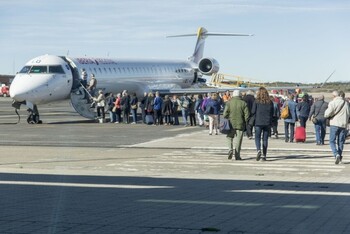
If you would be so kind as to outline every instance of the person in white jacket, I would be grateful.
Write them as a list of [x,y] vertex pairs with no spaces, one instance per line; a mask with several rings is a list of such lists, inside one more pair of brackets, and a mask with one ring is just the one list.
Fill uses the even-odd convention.
[[333,99],[329,104],[325,112],[325,118],[330,118],[330,129],[329,140],[331,149],[333,154],[335,158],[335,164],[339,164],[342,160],[342,154],[347,133],[347,127],[349,119],[350,113],[349,103],[342,97],[340,95],[338,91],[332,91]]

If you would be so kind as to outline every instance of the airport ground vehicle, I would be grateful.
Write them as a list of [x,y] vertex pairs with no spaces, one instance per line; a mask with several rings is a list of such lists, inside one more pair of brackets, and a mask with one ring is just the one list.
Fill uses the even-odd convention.
[[7,97],[9,97],[10,96],[9,91],[9,86],[8,86],[4,84],[2,84],[0,90],[0,96]]

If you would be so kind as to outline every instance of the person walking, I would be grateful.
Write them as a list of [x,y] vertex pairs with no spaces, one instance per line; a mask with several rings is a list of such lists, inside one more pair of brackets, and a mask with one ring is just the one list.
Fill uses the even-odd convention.
[[344,98],[340,96],[338,91],[332,91],[333,99],[329,104],[327,109],[326,109],[324,117],[330,119],[330,128],[329,141],[331,149],[335,159],[335,164],[339,164],[342,160],[342,155],[347,133],[347,127],[349,120],[350,111],[349,104]]
[[169,95],[165,95],[164,101],[162,107],[162,116],[164,116],[164,124],[166,125],[170,125],[171,123],[171,116],[173,113],[172,103],[169,97]]
[[83,68],[81,71],[81,78],[80,82],[83,87],[86,88],[87,86],[87,79],[88,75],[85,69]]
[[284,120],[285,139],[285,142],[291,142],[291,144],[294,140],[294,136],[295,124],[297,121],[297,115],[296,108],[297,104],[294,100],[294,95],[290,94],[287,101],[285,101],[282,107],[282,111],[288,104],[289,114],[289,116],[285,119]]
[[277,103],[275,98],[271,96],[270,99],[272,102],[274,107],[274,111],[272,120],[272,124],[271,129],[272,127],[272,133],[268,135],[271,137],[273,134],[277,140],[278,138],[278,121],[280,117],[280,110],[279,103]]
[[310,109],[309,118],[314,124],[315,129],[316,141],[316,145],[324,145],[324,142],[326,134],[326,120],[324,116],[325,112],[328,107],[328,102],[324,102],[324,95],[321,94],[313,104]]
[[162,112],[163,100],[160,96],[159,92],[157,91],[155,95],[154,102],[154,107],[153,105],[154,113],[154,125],[161,125],[162,123]]
[[221,107],[220,101],[218,99],[218,94],[216,93],[215,92],[212,96],[212,97],[208,103],[207,104],[205,114],[208,115],[209,119],[209,135],[211,135],[213,134],[213,130],[215,130],[215,135],[218,135],[218,129],[219,121],[218,123]]
[[228,155],[228,159],[232,159],[234,153],[236,160],[242,160],[240,156],[243,134],[245,127],[249,117],[249,111],[246,102],[242,100],[240,90],[234,90],[233,93],[232,98],[226,103],[223,115],[224,118],[229,119],[232,126],[231,131],[227,135],[227,141],[229,149]]
[[148,97],[148,93],[146,92],[144,92],[144,95],[140,102],[140,105],[139,106],[141,110],[141,115],[142,121],[143,123],[147,122],[145,120],[147,112],[146,106],[146,102]]
[[[268,144],[269,132],[271,128],[274,112],[274,107],[273,103],[270,99],[268,92],[265,87],[260,87],[257,93],[257,96],[254,102],[252,107],[251,116],[254,120],[255,132],[255,142],[257,153],[256,160],[259,161],[259,160],[266,161],[266,159]],[[261,139],[263,144],[262,153],[261,150]]]
[[133,120],[132,124],[136,124],[137,122],[137,115],[138,103],[138,99],[136,95],[136,93],[132,93],[130,101],[131,112]]
[[304,95],[301,100],[301,102],[298,102],[297,107],[297,115],[300,122],[300,126],[306,128],[306,122],[307,122],[310,111],[310,106],[309,102],[308,98],[309,99],[307,94],[304,94]]
[[[252,109],[254,101],[255,101],[254,92],[252,90],[248,90],[246,94],[243,98],[243,99],[247,104],[250,114],[250,118],[252,117],[251,114]],[[246,134],[249,140],[253,138],[253,126],[249,123],[252,121],[248,121],[247,123],[246,130]]]
[[204,124],[204,113],[201,107],[203,100],[203,96],[202,94],[198,94],[198,97],[195,103],[195,110],[198,120],[199,126],[203,126]]
[[97,97],[93,99],[97,104],[97,116],[101,124],[105,122],[105,108],[106,102],[104,94],[102,90],[100,90],[98,91],[98,95]]
[[188,94],[184,93],[180,100],[180,102],[179,104],[181,108],[183,121],[184,126],[187,127],[188,125],[187,119],[189,114],[189,109],[191,100],[190,99],[187,95]]

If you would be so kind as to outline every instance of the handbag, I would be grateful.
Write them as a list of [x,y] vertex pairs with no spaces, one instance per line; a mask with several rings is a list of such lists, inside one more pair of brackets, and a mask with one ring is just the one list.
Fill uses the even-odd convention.
[[221,119],[220,122],[219,129],[220,133],[225,134],[227,134],[231,132],[232,126],[229,120],[224,118],[225,119]]
[[289,117],[289,112],[288,101],[283,109],[282,108],[281,114],[281,118],[286,119]]

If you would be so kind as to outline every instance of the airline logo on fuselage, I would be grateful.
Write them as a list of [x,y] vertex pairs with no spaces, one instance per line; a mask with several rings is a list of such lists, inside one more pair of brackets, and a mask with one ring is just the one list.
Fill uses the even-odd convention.
[[97,64],[95,65],[104,64],[117,64],[114,60],[110,59],[102,58],[76,58],[77,61],[81,64]]

